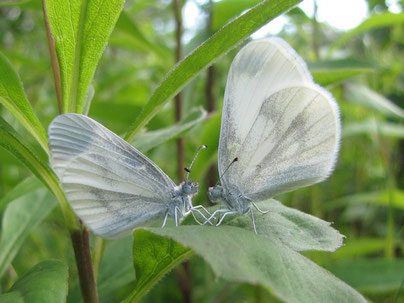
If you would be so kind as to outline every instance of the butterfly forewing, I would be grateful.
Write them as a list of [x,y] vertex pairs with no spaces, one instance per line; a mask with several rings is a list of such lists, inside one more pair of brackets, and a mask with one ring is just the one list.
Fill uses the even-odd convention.
[[223,109],[222,123],[219,147],[219,170],[221,174],[235,157],[240,158],[222,178],[222,184],[229,189],[236,189],[251,200],[260,200],[271,197],[277,194],[319,182],[327,177],[333,169],[336,160],[340,135],[340,126],[338,108],[332,97],[327,91],[313,83],[305,64],[286,43],[278,39],[271,39],[251,43],[241,50],[232,64],[227,84]]
[[97,122],[85,116],[74,114],[65,114],[55,118],[49,127],[49,140],[51,165],[58,177],[68,200],[76,214],[97,234],[104,237],[113,237],[132,230],[139,225],[143,225],[163,216],[166,209],[166,204],[171,198],[175,185],[170,178],[151,161],[129,144]]

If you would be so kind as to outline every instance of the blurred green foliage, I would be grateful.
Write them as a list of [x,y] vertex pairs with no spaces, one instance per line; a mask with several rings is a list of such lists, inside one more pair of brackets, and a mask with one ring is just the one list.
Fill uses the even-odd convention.
[[[343,137],[338,163],[332,176],[326,182],[277,197],[283,204],[335,223],[333,227],[346,236],[345,246],[334,252],[304,252],[306,256],[325,268],[375,302],[404,302],[404,38],[404,13],[393,14],[388,11],[388,1],[368,0],[370,15],[360,26],[347,32],[341,32],[308,16],[298,7],[286,13],[288,24],[280,33],[308,62],[315,81],[331,90],[341,109]],[[127,0],[90,84],[94,90],[89,115],[123,137],[140,115],[148,100],[175,63],[175,27],[171,0]],[[5,273],[0,280],[0,292],[12,291],[0,297],[0,302],[24,302],[23,284],[41,265],[47,270],[61,271],[59,282],[62,288],[67,278],[69,283],[68,302],[81,301],[73,252],[60,208],[55,208],[54,199],[23,164],[5,150],[0,148],[0,210],[1,214],[0,267]],[[58,113],[58,108],[42,10],[41,1],[0,1],[0,51],[15,70],[1,70],[0,98],[1,131],[12,127],[18,135],[14,150],[32,155],[31,170],[36,171],[35,175],[52,183],[54,176],[40,166],[48,161],[42,130],[35,138],[35,129],[45,128]],[[198,146],[205,143],[210,148],[202,152],[190,176],[202,184],[194,203],[207,205],[206,189],[212,182],[211,165],[216,166],[221,107],[227,72],[236,50],[222,49],[223,56],[214,63],[215,78],[213,88],[215,110],[207,114],[202,108],[207,108],[207,76],[205,72],[177,72],[183,87],[183,121],[175,121],[173,102],[166,102],[178,89],[173,90],[160,97],[158,110],[148,105],[155,114],[134,142],[173,179],[177,174],[176,153],[175,137],[184,135],[186,163],[190,162]],[[199,257],[195,256],[190,259],[190,282],[193,302],[280,302],[266,287],[239,282],[229,282],[225,273],[220,275]],[[101,302],[117,302],[124,299],[134,289],[135,279],[131,249],[132,238],[107,242],[98,273],[98,288]],[[198,5],[204,19],[194,28],[185,29],[184,49],[189,53],[229,21],[260,1],[221,0],[216,2],[187,0]],[[141,302],[181,302],[180,269],[169,273],[143,298]],[[7,82],[19,76],[23,84],[22,98],[26,101],[10,107]],[[33,215],[25,225],[14,227],[5,219],[7,213],[18,213],[18,209]],[[91,71],[87,71],[80,97],[79,107],[83,107],[86,91],[91,79]],[[38,262],[54,258],[62,260],[70,267],[68,279],[62,265],[54,261]],[[91,237],[94,256],[97,251],[97,239]],[[215,56],[199,63],[205,66],[219,55],[220,49]],[[143,237],[157,237],[147,231],[141,231]],[[175,231],[159,231],[177,237]],[[93,58],[101,55],[99,48]],[[38,279],[38,285],[48,282]],[[34,112],[38,118],[29,118]],[[203,248],[193,247],[197,252]]]

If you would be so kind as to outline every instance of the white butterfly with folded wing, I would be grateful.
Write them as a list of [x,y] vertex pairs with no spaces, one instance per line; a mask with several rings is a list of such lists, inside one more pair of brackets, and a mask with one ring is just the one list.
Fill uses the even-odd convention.
[[340,122],[338,105],[328,91],[314,83],[305,63],[286,42],[278,38],[273,38],[249,43],[239,51],[231,66],[226,86],[222,115],[218,162],[221,185],[209,189],[208,196],[212,202],[223,201],[227,209],[217,210],[211,218],[217,213],[224,213],[218,224],[219,225],[226,215],[251,212],[254,230],[256,230],[251,204],[256,207],[255,202],[270,198],[276,195],[319,182],[327,178],[333,170],[337,157],[340,138]]
[[51,167],[55,172],[66,195],[68,201],[79,218],[97,235],[108,238],[127,234],[137,227],[146,225],[157,219],[164,217],[163,227],[168,216],[174,218],[176,224],[190,212],[197,211],[204,217],[198,209],[202,206],[193,206],[190,198],[198,192],[198,183],[194,183],[188,179],[177,186],[160,168],[144,155],[111,131],[89,117],[77,114],[64,114],[58,116],[53,120],[48,129]]

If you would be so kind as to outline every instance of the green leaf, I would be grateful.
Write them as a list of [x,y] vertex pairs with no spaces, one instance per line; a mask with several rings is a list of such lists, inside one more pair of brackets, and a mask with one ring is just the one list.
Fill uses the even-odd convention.
[[[269,236],[264,238],[244,229],[232,226],[209,227],[205,226],[182,226],[171,228],[148,228],[144,230],[135,230],[134,239],[139,238],[135,247],[136,253],[144,258],[137,257],[137,262],[141,263],[148,256],[153,255],[155,264],[172,258],[168,253],[170,245],[174,247],[181,244],[177,249],[184,249],[182,246],[191,248],[194,252],[202,257],[211,267],[217,276],[230,281],[243,282],[255,285],[262,285],[283,301],[288,302],[366,302],[362,296],[346,284],[308,259]],[[165,237],[161,238],[152,235],[152,233]],[[184,257],[185,253],[177,255]],[[172,266],[179,262],[173,262]]]
[[46,260],[36,265],[23,275],[13,286],[10,290],[10,294],[19,294],[23,298],[22,302],[31,303],[63,303],[66,301],[68,286],[68,268],[64,263],[58,260]]
[[201,106],[193,110],[185,117],[180,121],[175,124],[165,128],[140,134],[136,138],[132,144],[134,146],[141,151],[145,152],[169,140],[176,138],[191,128],[205,119],[207,114],[205,110]]
[[260,2],[260,0],[222,0],[213,2],[212,15],[212,27],[215,31],[219,29],[224,25],[231,19],[242,13],[244,11]]
[[340,60],[336,60],[317,62],[309,64],[309,67],[312,74],[315,82],[323,86],[330,85],[355,76],[364,73],[373,71],[373,66],[367,63],[363,62],[353,59],[344,59]]
[[[330,226],[330,223],[295,209],[287,207],[278,201],[271,199],[269,200],[256,203],[259,208],[264,211],[269,211],[268,213],[262,214],[254,210],[255,222],[258,234],[265,238],[278,239],[285,245],[296,251],[320,250],[325,251],[334,251],[342,246],[344,237],[336,230]],[[229,222],[229,225],[242,227],[248,230],[253,231],[251,216],[249,214],[241,216],[237,216]]]
[[47,14],[54,39],[60,68],[62,88],[63,111],[82,113],[84,109],[86,97],[97,65],[124,4],[124,0],[112,0],[108,1],[98,0],[73,0],[69,1],[59,0],[45,0]]
[[362,85],[354,84],[346,84],[344,89],[345,99],[351,102],[354,102],[376,110],[379,112],[392,117],[404,118],[404,110],[398,106],[388,99],[367,87]]
[[0,7],[7,6],[16,6],[24,4],[31,1],[32,0],[2,0],[0,3]]
[[0,52],[0,103],[4,105],[18,120],[34,137],[46,152],[48,150],[46,133],[43,127],[39,121],[33,109],[26,96],[21,80],[9,60]]
[[0,277],[2,276],[23,244],[27,236],[32,229],[47,216],[56,205],[54,197],[44,188],[43,188],[27,194],[19,198],[8,205],[4,213],[2,220],[2,225],[0,243]]
[[329,202],[323,206],[325,210],[330,210],[341,207],[351,204],[361,204],[365,203],[374,205],[390,207],[390,205],[395,208],[404,209],[404,191],[397,189],[393,189],[390,194],[387,190],[362,193],[355,194],[346,196]]
[[160,237],[144,230],[139,230],[134,233],[133,252],[133,260],[136,273],[136,284],[134,289],[124,302],[136,302],[149,291],[154,284],[177,265],[183,261],[191,257],[193,253],[190,249],[184,247],[178,243],[170,239]]
[[386,244],[386,239],[372,238],[359,238],[355,239],[349,238],[345,241],[344,246],[337,250],[332,256],[333,258],[338,259],[351,258],[353,257],[362,256],[379,253],[384,251]]
[[368,31],[379,28],[384,27],[392,26],[402,24],[404,23],[404,13],[395,14],[393,13],[380,13],[382,14],[375,15],[368,18],[362,23],[358,26],[342,35],[335,41],[331,47],[333,49],[340,47],[353,38],[353,37],[365,32]]
[[0,297],[0,303],[24,303],[24,299],[23,298],[20,294],[16,292],[12,292],[12,293],[1,294]]
[[396,260],[380,259],[371,259],[357,258],[355,259],[343,260],[329,267],[329,270],[342,279],[354,287],[363,291],[374,292],[389,291],[398,289],[403,281],[404,265],[404,260],[394,259]]
[[219,31],[175,66],[167,75],[164,80],[153,93],[145,107],[129,130],[126,136],[126,140],[130,142],[134,139],[135,135],[145,126],[156,113],[188,83],[200,73],[204,69],[245,39],[251,34],[267,23],[293,6],[300,2],[300,0],[265,0],[260,3],[241,16],[227,24]]
[[33,176],[30,176],[22,181],[18,184],[11,190],[4,195],[0,201],[0,214],[6,206],[11,202],[16,199],[26,194],[42,187],[43,185],[38,179]]
[[[116,29],[121,32],[126,34],[127,38],[133,39],[137,43],[138,47],[142,48],[155,54],[160,58],[165,59],[172,54],[168,53],[168,50],[164,50],[155,43],[153,43],[147,39],[145,35],[141,31],[135,21],[131,18],[127,12],[123,11],[122,12],[116,24]],[[112,36],[111,39],[112,41]]]
[[381,121],[377,121],[372,119],[365,121],[345,124],[343,128],[343,137],[356,136],[365,134],[372,135],[378,135],[395,138],[402,139],[404,138],[404,126],[400,124],[396,123],[387,122]]
[[68,228],[76,228],[76,218],[70,207],[58,182],[57,178],[48,165],[42,162],[27,146],[22,143],[23,141],[10,125],[0,117],[0,146],[10,153],[20,161],[52,191],[59,201]]

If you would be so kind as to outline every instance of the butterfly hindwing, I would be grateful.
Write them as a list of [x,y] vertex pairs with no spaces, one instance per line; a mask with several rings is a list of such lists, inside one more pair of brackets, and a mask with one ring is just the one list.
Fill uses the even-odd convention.
[[49,127],[50,160],[53,169],[57,175],[68,200],[76,214],[97,234],[104,237],[111,237],[130,232],[135,226],[147,224],[157,218],[163,217],[175,185],[169,177],[150,160],[122,139],[95,121],[85,116],[76,114],[64,114],[55,118]]

